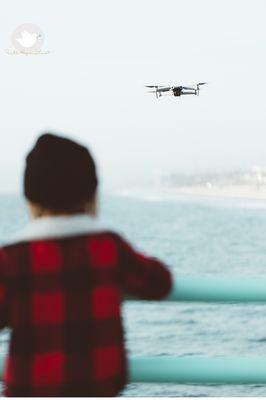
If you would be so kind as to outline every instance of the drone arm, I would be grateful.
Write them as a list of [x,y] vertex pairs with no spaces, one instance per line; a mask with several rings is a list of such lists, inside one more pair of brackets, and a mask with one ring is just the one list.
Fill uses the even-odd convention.
[[181,95],[185,95],[196,94],[197,93],[195,89],[194,91],[190,91],[182,92]]

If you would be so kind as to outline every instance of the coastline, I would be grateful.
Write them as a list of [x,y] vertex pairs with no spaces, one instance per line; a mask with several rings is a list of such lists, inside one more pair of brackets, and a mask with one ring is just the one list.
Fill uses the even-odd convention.
[[211,186],[201,185],[194,185],[192,186],[181,186],[163,187],[160,191],[167,194],[184,195],[194,196],[211,197],[236,198],[237,199],[265,200],[266,200],[266,186],[260,186],[238,185]]

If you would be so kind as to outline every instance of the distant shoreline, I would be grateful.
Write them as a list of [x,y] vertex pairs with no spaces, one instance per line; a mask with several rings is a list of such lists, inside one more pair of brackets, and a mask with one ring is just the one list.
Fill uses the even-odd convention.
[[266,186],[261,186],[255,187],[244,185],[236,185],[212,186],[196,185],[194,186],[184,186],[180,187],[176,186],[170,187],[163,187],[160,191],[168,194],[187,195],[193,196],[216,197],[236,198],[245,199],[262,200],[266,200]]

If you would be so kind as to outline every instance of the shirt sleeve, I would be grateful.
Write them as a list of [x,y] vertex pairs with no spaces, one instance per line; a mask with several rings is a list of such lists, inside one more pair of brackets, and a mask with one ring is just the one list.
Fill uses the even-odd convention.
[[119,236],[120,272],[121,285],[125,294],[133,295],[139,298],[150,300],[158,300],[162,299],[168,295],[172,287],[172,276],[168,268],[161,262],[155,258],[147,256],[133,249],[132,246]]
[[10,281],[7,257],[4,251],[0,249],[0,329],[2,329],[8,326],[9,316],[9,310],[10,290]]

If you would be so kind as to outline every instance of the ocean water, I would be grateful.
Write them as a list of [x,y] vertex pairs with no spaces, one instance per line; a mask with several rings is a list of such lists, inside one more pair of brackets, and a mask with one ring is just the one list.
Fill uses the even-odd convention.
[[[211,275],[266,276],[266,202],[253,200],[212,198],[168,195],[140,190],[101,195],[100,210],[102,219],[110,227],[123,234],[138,248],[163,260],[175,275]],[[125,302],[123,312],[126,335],[126,345],[130,355],[163,356],[182,356],[186,355],[221,356],[243,355],[261,356],[266,355],[266,305],[237,305],[152,302]],[[266,385],[208,385],[146,384],[129,384],[123,392],[123,396],[216,396],[266,396]],[[17,196],[0,196],[0,240],[25,224],[28,218],[23,201]],[[8,332],[4,331],[1,335],[2,342],[0,351],[5,354]]]

